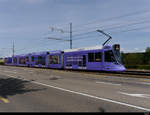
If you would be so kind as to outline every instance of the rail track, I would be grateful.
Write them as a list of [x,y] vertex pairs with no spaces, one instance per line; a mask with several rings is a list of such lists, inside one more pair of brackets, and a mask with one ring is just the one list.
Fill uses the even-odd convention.
[[116,74],[129,75],[143,76],[149,76],[150,78],[150,72],[144,71],[135,71],[127,70],[123,72],[111,72],[109,73]]
[[113,72],[99,71],[88,71],[74,70],[64,70],[67,71],[77,71],[77,72],[90,74],[103,75],[115,76],[122,77],[126,77],[141,78],[146,78],[150,79],[150,70],[149,72],[147,71],[139,71],[127,70],[123,72]]

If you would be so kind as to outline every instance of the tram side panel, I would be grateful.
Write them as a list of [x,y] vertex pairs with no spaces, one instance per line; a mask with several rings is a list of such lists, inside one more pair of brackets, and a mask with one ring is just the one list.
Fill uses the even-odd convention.
[[48,58],[49,62],[48,61],[49,65],[49,68],[62,69],[63,69],[63,65],[64,61],[63,58],[64,60],[63,56],[63,52],[59,52],[53,53],[55,52],[51,53],[51,51],[48,57],[49,59]]

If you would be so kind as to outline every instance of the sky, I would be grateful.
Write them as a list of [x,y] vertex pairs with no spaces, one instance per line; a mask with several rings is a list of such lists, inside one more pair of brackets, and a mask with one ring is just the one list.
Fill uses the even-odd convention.
[[[0,57],[4,57],[11,56],[12,52],[13,42],[15,47],[15,54],[23,54],[32,52],[36,52],[54,50],[62,50],[70,48],[70,43],[64,40],[70,40],[70,23],[72,23],[72,30],[73,48],[77,48],[95,46],[102,45],[108,38],[95,30],[99,29],[102,30],[106,33],[113,37],[109,44],[120,44],[122,52],[144,52],[147,47],[150,47],[150,0],[0,0],[0,53]],[[53,38],[58,38],[63,40],[58,40],[48,39],[48,37]],[[53,32],[51,28],[54,28]],[[63,30],[64,32],[59,31]]]

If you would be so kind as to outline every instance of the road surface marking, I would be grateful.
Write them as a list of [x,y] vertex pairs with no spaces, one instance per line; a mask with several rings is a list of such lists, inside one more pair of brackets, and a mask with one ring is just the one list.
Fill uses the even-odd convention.
[[150,84],[150,79],[140,79],[140,81],[147,82],[149,82]]
[[14,71],[5,71],[3,72],[11,73],[15,73],[16,74],[18,72]]
[[150,95],[146,94],[134,94],[122,92],[118,92],[118,93],[130,96],[137,97],[146,98],[150,98]]
[[140,84],[150,85],[150,82],[136,82]]
[[7,99],[0,96],[0,100],[4,102],[5,103],[9,103],[9,101]]
[[125,103],[113,100],[104,98],[102,98],[95,96],[84,93],[74,91],[62,88],[50,85],[38,82],[29,80],[22,78],[18,78],[14,76],[8,75],[6,75],[13,78],[22,80],[31,82],[32,83],[39,84],[37,85],[42,85],[48,87],[53,88],[64,91],[76,94],[89,97],[92,98],[105,101],[113,103],[122,105],[135,108],[138,109],[146,111],[150,111],[150,109],[148,108],[146,108],[138,106]]
[[95,83],[99,83],[111,85],[117,85],[121,86],[121,84],[117,84],[106,82],[100,82],[98,81]]

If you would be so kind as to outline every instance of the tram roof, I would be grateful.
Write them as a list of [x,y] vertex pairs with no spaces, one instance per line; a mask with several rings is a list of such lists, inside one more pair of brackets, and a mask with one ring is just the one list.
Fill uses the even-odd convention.
[[88,47],[81,48],[69,49],[64,50],[64,52],[71,52],[82,51],[93,50],[102,49],[104,47],[102,46],[98,46],[100,45],[96,46]]

